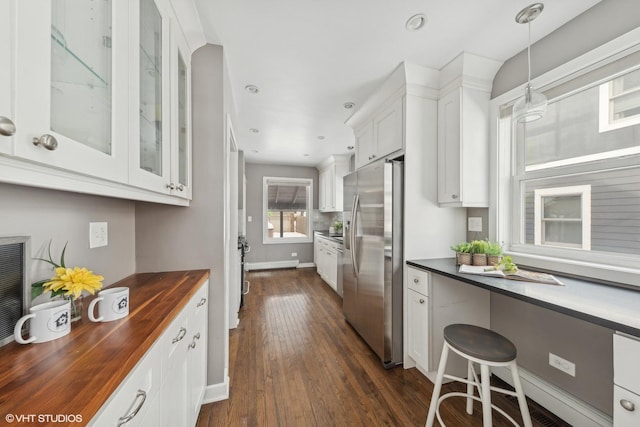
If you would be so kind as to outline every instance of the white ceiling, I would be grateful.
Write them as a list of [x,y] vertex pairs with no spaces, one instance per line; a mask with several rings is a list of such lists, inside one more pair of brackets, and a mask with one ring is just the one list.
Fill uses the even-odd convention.
[[[406,60],[438,70],[463,51],[503,61],[525,49],[527,44],[527,27],[515,22],[515,15],[533,0],[211,0],[195,0],[207,41],[224,47],[237,113],[233,126],[239,148],[245,151],[246,162],[314,166],[331,154],[350,153],[346,147],[354,144],[352,129],[343,124],[353,112],[342,107],[345,102],[356,102],[356,110],[398,64]],[[534,43],[601,0],[545,0],[543,13],[531,25]],[[427,15],[427,24],[421,31],[407,32],[405,22],[418,12]],[[255,84],[261,91],[257,94],[249,94],[244,87]]]

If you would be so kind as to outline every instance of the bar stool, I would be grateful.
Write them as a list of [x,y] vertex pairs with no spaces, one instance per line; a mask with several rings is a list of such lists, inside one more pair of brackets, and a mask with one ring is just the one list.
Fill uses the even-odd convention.
[[[454,396],[466,397],[466,412],[471,415],[473,411],[473,400],[482,402],[483,413],[483,427],[492,427],[492,408],[501,414],[516,426],[519,426],[514,419],[501,409],[491,403],[491,390],[517,397],[522,418],[525,427],[532,427],[531,420],[526,400],[519,377],[515,359],[517,352],[515,345],[505,337],[493,331],[478,326],[463,324],[453,324],[445,327],[444,332],[444,343],[435,384],[425,427],[433,427],[436,416],[441,426],[445,426],[438,410],[440,403],[447,398]],[[506,390],[502,388],[490,386],[490,367],[510,367],[512,375],[515,391]],[[446,367],[449,349],[468,360],[468,373],[467,379],[445,374]],[[440,396],[443,378],[447,378],[467,384],[467,393],[451,392]],[[474,363],[479,363],[481,370],[481,382],[476,373]],[[474,395],[474,387],[477,388],[479,397]]]

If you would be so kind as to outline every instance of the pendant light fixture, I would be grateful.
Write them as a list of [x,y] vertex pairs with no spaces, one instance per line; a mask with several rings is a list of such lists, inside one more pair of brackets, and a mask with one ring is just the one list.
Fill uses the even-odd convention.
[[521,122],[529,122],[537,120],[543,117],[546,112],[547,106],[547,100],[544,94],[535,90],[531,85],[531,22],[539,16],[545,6],[541,3],[535,3],[526,7],[517,14],[515,18],[516,22],[528,25],[528,44],[527,48],[528,78],[524,95],[514,103],[512,116],[514,121]]

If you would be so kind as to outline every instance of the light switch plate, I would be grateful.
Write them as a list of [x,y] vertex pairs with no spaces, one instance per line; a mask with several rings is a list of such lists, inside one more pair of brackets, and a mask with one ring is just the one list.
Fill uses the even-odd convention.
[[480,217],[469,217],[468,220],[468,231],[475,232],[482,232],[482,218]]
[[90,233],[89,240],[89,247],[94,248],[106,246],[108,245],[108,222],[93,222],[89,224],[90,228],[89,233]]

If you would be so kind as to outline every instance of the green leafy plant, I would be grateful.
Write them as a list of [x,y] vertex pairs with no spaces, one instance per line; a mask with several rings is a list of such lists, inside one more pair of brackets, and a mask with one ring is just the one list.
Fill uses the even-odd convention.
[[341,232],[343,228],[343,222],[341,221],[335,221],[333,225],[334,228],[337,233]]
[[511,256],[504,256],[499,263],[495,265],[495,268],[502,271],[506,273],[512,273],[518,271],[518,267],[517,266],[512,260]]
[[489,246],[489,242],[486,240],[475,240],[471,242],[472,249],[471,252],[475,254],[486,254]]
[[457,253],[471,253],[472,249],[472,244],[468,242],[463,242],[456,245],[451,245],[451,249]]
[[486,254],[492,256],[498,256],[502,255],[502,247],[499,243],[495,242],[488,242],[486,249]]

